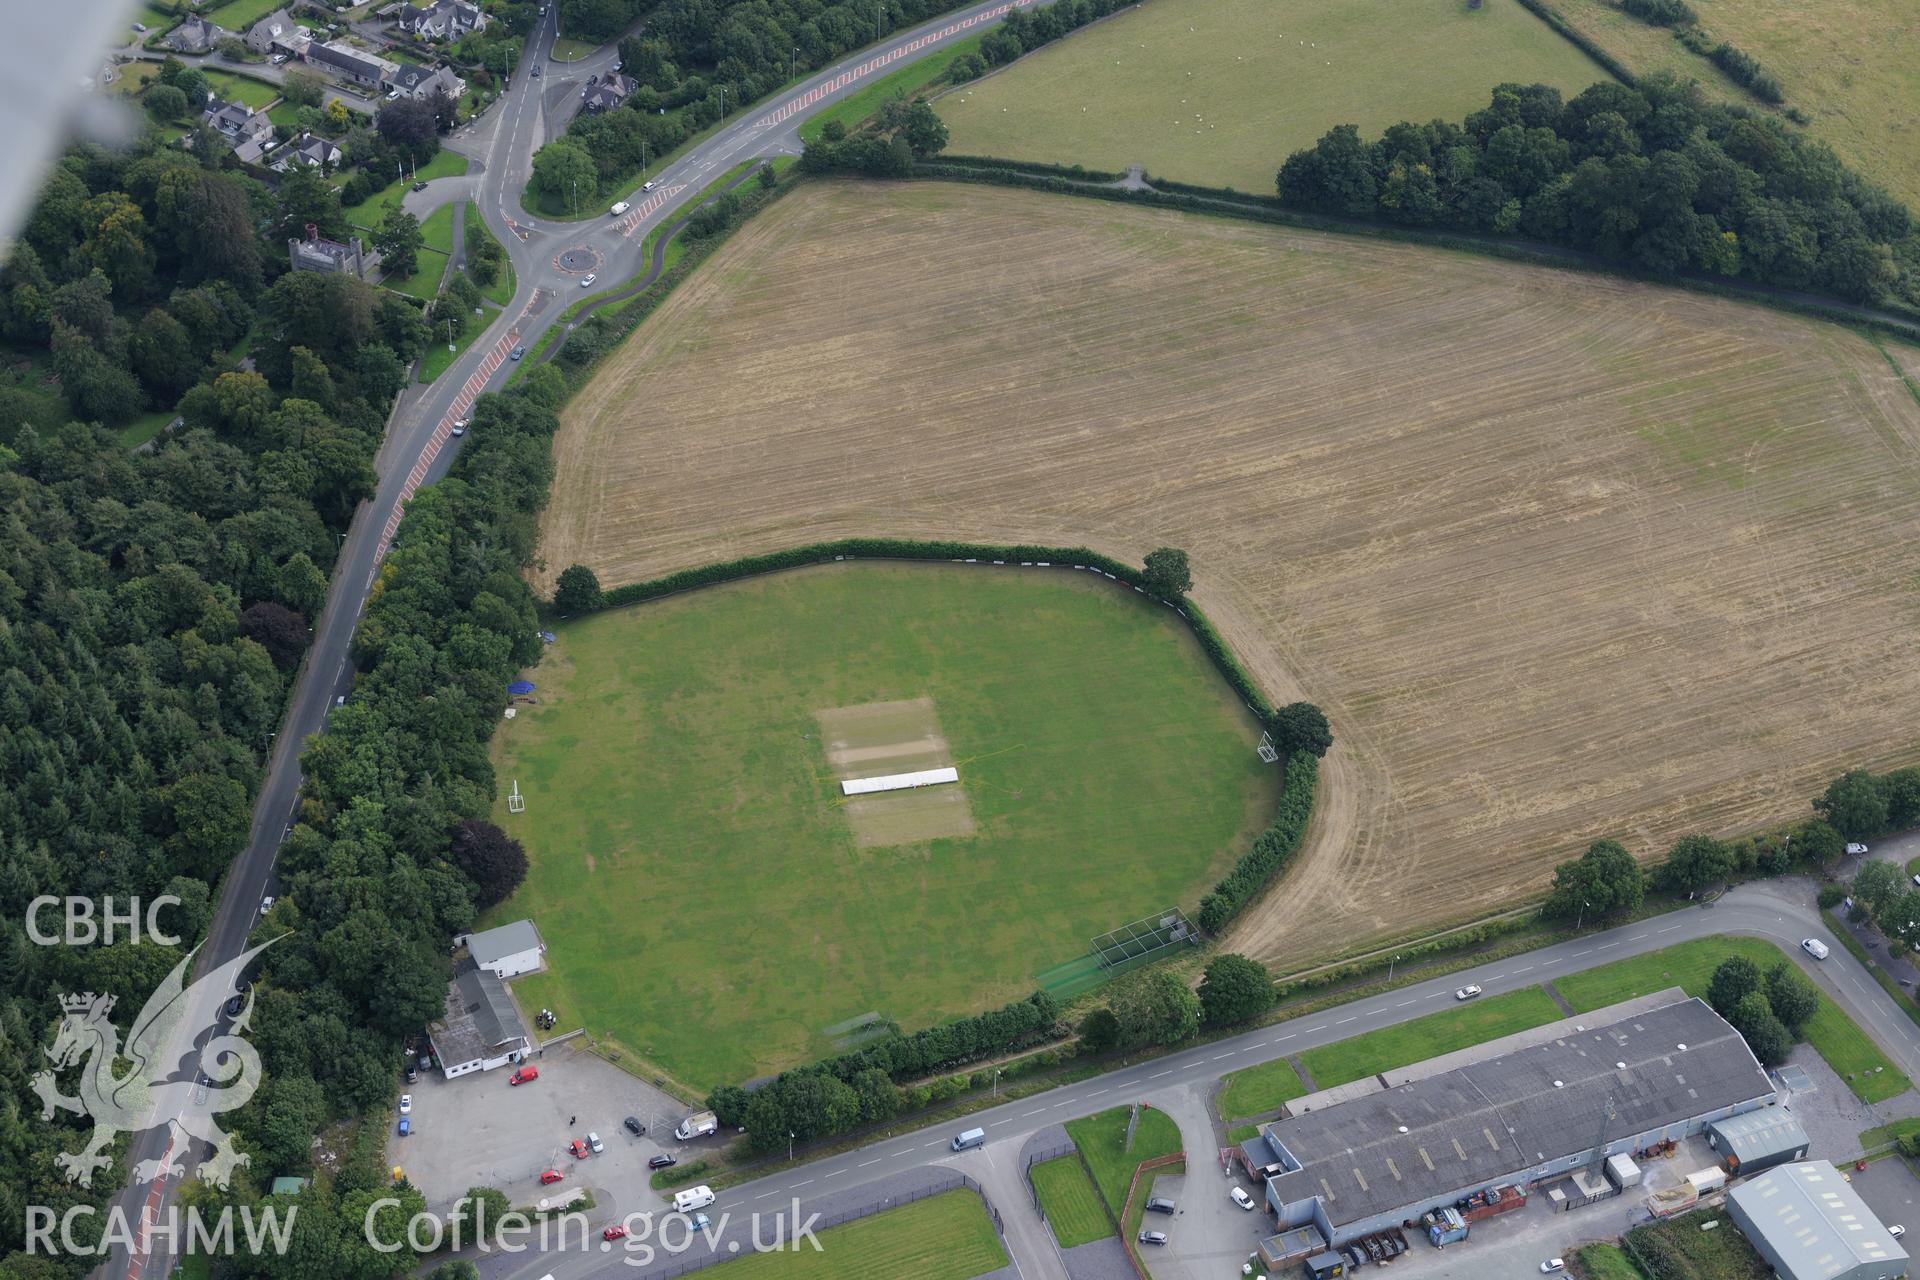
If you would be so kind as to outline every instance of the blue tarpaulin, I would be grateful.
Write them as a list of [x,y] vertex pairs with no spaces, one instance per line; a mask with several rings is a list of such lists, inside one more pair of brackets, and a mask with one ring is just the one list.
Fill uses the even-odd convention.
[[510,683],[507,687],[507,691],[513,695],[525,695],[535,692],[536,686],[533,682],[522,680]]

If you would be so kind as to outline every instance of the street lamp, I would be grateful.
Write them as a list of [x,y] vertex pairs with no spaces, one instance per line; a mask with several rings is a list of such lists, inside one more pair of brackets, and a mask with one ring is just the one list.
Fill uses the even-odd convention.
[[796,1134],[790,1130],[789,1139],[789,1164],[793,1159],[793,1146]]
[[1390,958],[1389,978],[1389,982],[1391,982],[1393,976],[1394,968],[1397,963],[1397,955]]
[[794,77],[797,64],[797,55],[799,51],[795,46],[790,53],[790,80]]
[[998,1080],[1001,1073],[1001,1068],[996,1068],[994,1072],[993,1085],[993,1096],[997,1098],[997,1092]]
[[455,352],[455,347],[452,322],[451,316],[446,319],[448,331],[448,349],[450,353]]
[[1579,914],[1576,925],[1576,932],[1578,932],[1582,925],[1584,920],[1584,911],[1590,907],[1590,902],[1583,902],[1581,911]]

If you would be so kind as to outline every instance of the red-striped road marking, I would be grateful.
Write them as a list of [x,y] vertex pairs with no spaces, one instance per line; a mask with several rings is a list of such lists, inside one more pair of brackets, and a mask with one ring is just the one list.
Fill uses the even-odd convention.
[[755,121],[754,128],[759,129],[781,123],[807,107],[886,66],[977,25],[1003,16],[1018,5],[1006,3],[955,22],[874,57],[786,102],[767,115]]
[[623,237],[629,237],[643,219],[659,209],[670,198],[686,189],[684,184],[675,184],[655,192],[651,197],[636,208],[618,225],[619,234]]
[[374,573],[387,552],[403,518],[405,504],[414,496],[451,435],[453,423],[467,414],[475,400],[518,342],[519,332],[516,325],[488,352],[480,365],[463,385],[413,465],[384,527],[374,556]]
[[153,1181],[141,1209],[139,1230],[135,1241],[129,1251],[129,1258],[124,1280],[141,1280],[149,1253],[149,1240],[152,1229],[158,1218],[160,1204],[164,1198],[168,1176],[164,1170],[172,1162],[175,1145],[180,1135],[170,1128],[168,1145],[162,1157],[162,1171]]

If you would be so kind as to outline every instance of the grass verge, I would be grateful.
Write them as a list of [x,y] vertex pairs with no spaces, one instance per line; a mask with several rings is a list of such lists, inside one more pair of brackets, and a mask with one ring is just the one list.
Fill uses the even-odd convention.
[[450,256],[453,251],[453,229],[455,206],[449,203],[434,211],[420,226],[424,246]]
[[1034,1192],[1061,1248],[1066,1249],[1107,1237],[1114,1229],[1078,1156],[1070,1154],[1034,1166],[1030,1171]]
[[382,282],[383,286],[396,292],[424,300],[431,300],[436,296],[448,263],[448,255],[423,247],[418,253],[414,271],[403,279],[387,279]]
[[499,308],[486,307],[484,316],[470,318],[465,330],[456,340],[451,351],[445,341],[437,339],[431,342],[426,353],[422,356],[417,381],[423,384],[432,382],[471,347],[498,315]]
[[[514,269],[510,260],[503,252],[500,259],[501,271],[493,283],[480,287],[483,296],[503,309],[510,304],[517,287]],[[480,235],[487,243],[500,244],[485,223],[476,202],[469,200],[465,207],[465,227],[469,229],[478,227]]]
[[802,142],[816,142],[828,121],[836,121],[850,131],[878,112],[887,99],[896,96],[910,96],[944,81],[953,62],[963,54],[978,53],[983,34],[969,37],[886,75],[865,88],[810,118],[800,127]]
[[[1787,958],[1774,944],[1748,937],[1719,936],[1695,940],[1559,978],[1554,986],[1575,1010],[1582,1012],[1676,985],[1691,995],[1704,998],[1713,969],[1724,959],[1739,954],[1765,969]],[[1905,1092],[1911,1083],[1866,1035],[1823,992],[1819,1009],[1805,1028],[1805,1039],[1864,1102],[1878,1102]]]
[[1156,1109],[1142,1107],[1130,1150],[1124,1146],[1132,1107],[1122,1106],[1065,1124],[1093,1176],[1093,1180],[1116,1220],[1124,1209],[1127,1192],[1136,1168],[1140,1162],[1181,1150],[1181,1135],[1173,1118]]
[[968,1190],[957,1190],[818,1232],[819,1251],[763,1253],[721,1264],[710,1273],[725,1280],[752,1280],[756,1277],[778,1277],[782,1280],[891,1280],[908,1275],[920,1280],[964,1280],[1006,1267],[1009,1258],[978,1197]]
[[1482,999],[1305,1052],[1300,1059],[1316,1087],[1325,1089],[1561,1019],[1565,1015],[1542,988],[1531,987],[1498,996]]
[[1222,1118],[1233,1119],[1262,1115],[1279,1107],[1287,1101],[1305,1095],[1306,1088],[1294,1067],[1283,1058],[1271,1061],[1230,1073],[1224,1079],[1224,1087],[1218,1098],[1218,1108]]

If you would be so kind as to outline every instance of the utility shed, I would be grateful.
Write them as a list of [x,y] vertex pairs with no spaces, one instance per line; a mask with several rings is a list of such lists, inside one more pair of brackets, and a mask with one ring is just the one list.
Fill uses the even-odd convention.
[[1808,1136],[1791,1112],[1779,1107],[1768,1107],[1708,1124],[1706,1134],[1710,1145],[1718,1152],[1727,1172],[1731,1174],[1753,1175],[1778,1165],[1806,1159],[1810,1144]]
[[488,930],[461,936],[455,941],[465,945],[476,966],[501,979],[508,979],[540,968],[545,946],[532,921],[522,919]]
[[1909,1257],[1830,1162],[1813,1161],[1779,1166],[1733,1189],[1728,1196],[1728,1213],[1782,1280],[1894,1280],[1907,1274]]

